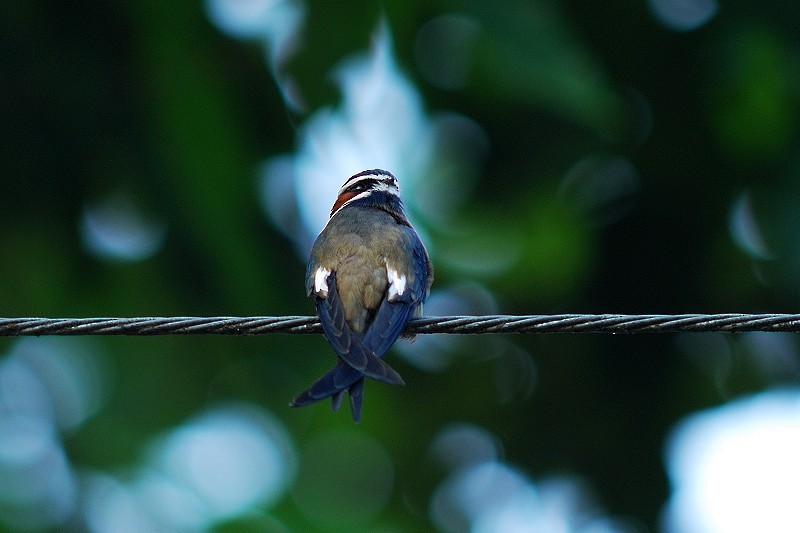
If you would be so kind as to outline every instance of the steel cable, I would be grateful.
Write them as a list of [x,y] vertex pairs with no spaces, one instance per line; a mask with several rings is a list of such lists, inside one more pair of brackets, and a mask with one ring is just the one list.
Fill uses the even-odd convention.
[[[728,333],[752,331],[777,332],[800,332],[800,314],[726,314],[639,315],[607,314],[573,314],[516,316],[510,315],[426,317],[413,320],[406,327],[407,334],[567,333],[627,333],[702,332],[724,332]],[[260,335],[277,333],[292,334],[307,334],[320,333],[321,329],[318,319],[312,316],[252,317],[149,317],[127,318],[0,318],[0,336],[79,335],[127,335],[134,336],[211,334],[216,335]]]

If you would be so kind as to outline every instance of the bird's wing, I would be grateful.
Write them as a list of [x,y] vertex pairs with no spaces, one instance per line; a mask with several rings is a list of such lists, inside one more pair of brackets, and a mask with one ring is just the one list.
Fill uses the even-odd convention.
[[391,384],[405,384],[398,373],[378,357],[375,352],[365,346],[360,336],[355,334],[345,320],[345,314],[339,297],[335,277],[337,272],[333,271],[327,278],[328,290],[327,298],[316,297],[316,306],[325,336],[340,358],[354,369],[371,378]]
[[367,350],[381,357],[388,351],[400,335],[413,313],[416,303],[409,298],[392,302],[387,299],[383,300],[377,310],[373,320],[366,328],[363,343]]
[[426,298],[430,285],[429,281],[430,271],[427,253],[413,230],[409,228],[408,238],[412,249],[412,260],[409,268],[414,275],[407,277],[410,281],[402,295],[395,296],[391,302],[386,296],[378,308],[372,321],[367,327],[363,339],[364,346],[379,357],[384,355],[402,334],[407,322],[413,317]]

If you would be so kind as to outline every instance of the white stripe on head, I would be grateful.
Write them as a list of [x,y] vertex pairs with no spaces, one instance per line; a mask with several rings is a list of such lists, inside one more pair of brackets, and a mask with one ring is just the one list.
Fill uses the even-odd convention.
[[344,183],[339,192],[340,195],[359,183],[367,181],[372,181],[376,183],[368,190],[380,190],[400,195],[398,180],[389,172],[381,170],[372,170],[359,173],[351,177]]

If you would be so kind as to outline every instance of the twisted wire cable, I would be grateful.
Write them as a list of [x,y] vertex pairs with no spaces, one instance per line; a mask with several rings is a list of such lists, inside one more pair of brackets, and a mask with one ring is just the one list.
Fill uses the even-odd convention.
[[[425,317],[411,320],[404,331],[409,334],[570,333],[628,333],[709,332],[800,332],[800,314],[744,314],[726,313],[718,314],[641,315],[605,314],[572,314],[515,316],[511,315]],[[322,333],[318,318],[313,316],[251,317],[218,317],[149,317],[127,318],[0,318],[0,336],[79,335],[128,335],[133,336],[214,334],[221,335],[308,334]]]

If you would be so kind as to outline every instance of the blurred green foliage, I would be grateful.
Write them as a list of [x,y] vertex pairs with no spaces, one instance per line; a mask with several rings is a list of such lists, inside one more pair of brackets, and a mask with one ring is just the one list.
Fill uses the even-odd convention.
[[[792,3],[727,2],[709,23],[691,32],[677,32],[661,26],[642,2],[515,2],[504,4],[457,2],[309,3],[300,49],[288,64],[311,110],[339,99],[329,73],[346,55],[366,49],[379,18],[384,15],[393,34],[398,62],[418,87],[429,110],[455,110],[475,120],[486,131],[490,148],[471,197],[449,228],[431,228],[439,288],[473,278],[492,290],[501,312],[526,314],[558,312],[641,313],[797,311],[798,304],[798,229],[800,161],[797,157],[800,47],[796,37],[800,8]],[[294,149],[300,115],[286,110],[258,45],[226,38],[211,25],[198,1],[63,4],[11,1],[0,18],[0,156],[3,190],[0,196],[0,316],[285,315],[313,312],[303,290],[304,261],[268,221],[260,207],[256,177],[262,159]],[[65,441],[73,463],[110,470],[139,462],[148,440],[220,400],[249,401],[269,409],[288,427],[299,447],[311,455],[326,434],[340,448],[354,431],[383,445],[396,466],[388,508],[357,527],[405,531],[430,529],[426,501],[442,475],[425,459],[428,444],[444,423],[468,420],[498,435],[507,460],[535,477],[561,471],[585,476],[610,514],[631,517],[654,529],[668,490],[660,455],[667,431],[682,415],[765,385],[742,362],[728,387],[717,387],[669,336],[553,336],[510,339],[532,355],[537,370],[534,390],[500,400],[507,359],[485,357],[487,339],[466,338],[455,364],[443,373],[426,373],[395,360],[409,385],[403,389],[368,383],[364,422],[353,430],[346,413],[330,414],[327,405],[289,411],[287,401],[332,363],[324,339],[306,336],[102,338],[114,376],[109,404]],[[120,190],[132,196],[144,212],[165,222],[168,235],[157,255],[137,263],[92,257],[81,244],[80,221],[86,206]],[[601,223],[559,192],[563,177],[577,161],[599,150],[626,158],[635,168],[641,184],[619,216]],[[414,35],[432,17],[455,11],[480,24],[467,47],[473,61],[462,89],[442,89],[425,80],[414,62]],[[321,516],[332,516],[336,499],[309,494],[285,499],[266,513],[225,524],[220,532],[321,528],[297,508],[319,505]],[[754,258],[737,246],[727,230],[731,204],[746,190],[774,259]],[[473,272],[454,266],[471,253],[512,266]],[[343,517],[340,528],[355,528],[353,517]]]

